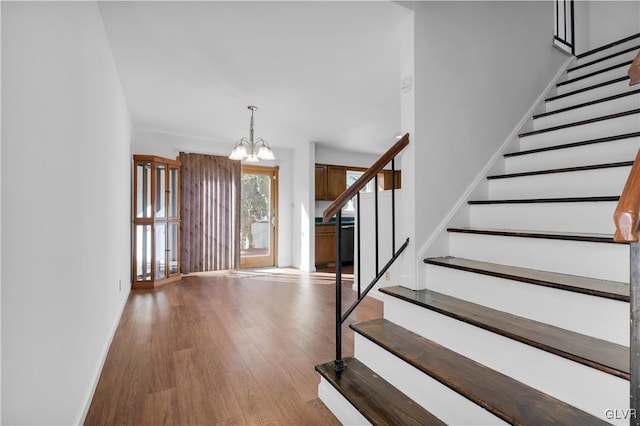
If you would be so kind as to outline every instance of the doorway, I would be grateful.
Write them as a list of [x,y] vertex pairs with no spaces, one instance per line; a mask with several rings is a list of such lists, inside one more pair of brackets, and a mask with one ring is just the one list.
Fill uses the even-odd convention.
[[240,268],[248,268],[272,266],[277,265],[277,235],[278,223],[277,216],[278,194],[278,167],[271,167],[247,165],[243,165],[241,176],[241,195]]

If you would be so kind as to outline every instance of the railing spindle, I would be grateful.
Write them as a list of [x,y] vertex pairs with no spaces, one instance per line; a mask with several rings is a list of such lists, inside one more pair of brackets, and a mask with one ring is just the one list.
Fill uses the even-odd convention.
[[[342,357],[342,324],[380,279],[383,275],[407,247],[409,243],[409,237],[399,249],[395,252],[395,167],[394,158],[409,144],[409,135],[405,134],[401,139],[382,156],[353,184],[342,193],[323,213],[323,222],[328,222],[335,214],[336,238],[336,245],[335,249],[336,255],[336,311],[335,315],[336,321],[336,356],[333,366],[336,371],[341,371],[346,368],[346,364]],[[347,202],[356,196],[357,234],[358,266],[357,270],[358,278],[358,298],[347,310],[342,316],[342,209]],[[360,232],[360,191],[373,179],[375,186],[375,226],[376,276],[363,292],[361,289],[361,256],[360,251],[361,247]],[[394,250],[391,258],[384,267],[382,271],[379,270],[379,254],[378,175],[389,162],[392,162],[392,237]]]
[[345,364],[342,358],[342,323],[341,318],[342,314],[342,263],[341,259],[342,225],[342,214],[340,210],[336,215],[336,295],[336,354],[335,367],[338,372],[345,368]]
[[[574,0],[556,0],[555,3],[555,17],[554,40],[554,44],[575,56],[575,30],[574,26],[575,18]],[[561,20],[563,25],[562,30],[560,27]],[[559,4],[562,1],[562,5]]]
[[630,425],[635,426],[640,426],[640,379],[639,375],[640,371],[640,326],[637,324],[640,318],[640,243],[636,242],[630,244],[630,328],[630,397]]
[[361,254],[360,256],[361,248],[361,244],[360,221],[360,192],[358,192],[356,196],[356,200],[357,230],[356,229],[357,235],[357,285],[358,297],[362,296],[361,295]]
[[378,196],[378,176],[376,173],[374,180],[374,190],[375,208],[374,206],[375,212],[375,231],[374,229],[375,237],[375,260],[376,274],[380,273],[379,272],[379,240],[378,236],[379,230],[379,219]]
[[396,224],[395,217],[395,189],[396,185],[395,176],[395,157],[391,162],[392,171],[391,172],[391,178],[392,184],[391,182],[392,210],[392,253],[395,253],[395,222]]

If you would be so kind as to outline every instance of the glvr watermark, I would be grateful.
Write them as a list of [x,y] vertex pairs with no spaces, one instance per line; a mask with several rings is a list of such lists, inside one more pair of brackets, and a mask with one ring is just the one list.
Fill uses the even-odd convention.
[[630,408],[626,408],[624,409],[609,409],[605,410],[605,415],[606,419],[613,420],[625,420],[638,418],[637,417],[636,409]]

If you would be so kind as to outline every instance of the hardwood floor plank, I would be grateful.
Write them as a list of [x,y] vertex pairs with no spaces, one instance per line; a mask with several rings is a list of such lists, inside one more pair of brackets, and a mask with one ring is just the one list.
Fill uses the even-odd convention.
[[[131,293],[112,343],[85,422],[89,425],[142,424],[209,425],[297,424],[314,425],[335,425],[340,423],[317,398],[318,375],[313,367],[335,355],[334,303],[335,291],[334,275],[325,273],[309,274],[287,269],[285,273],[244,278],[224,272],[185,277],[178,283],[153,290],[136,290]],[[364,320],[382,316],[382,302],[368,297],[347,322]],[[345,324],[343,328],[343,354],[353,355],[353,331]],[[349,283],[345,281],[342,292],[345,306],[356,299]]]

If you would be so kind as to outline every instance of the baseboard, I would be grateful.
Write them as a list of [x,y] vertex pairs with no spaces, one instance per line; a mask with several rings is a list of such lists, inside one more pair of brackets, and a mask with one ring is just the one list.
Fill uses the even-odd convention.
[[75,424],[82,425],[84,424],[100,378],[106,361],[107,356],[120,322],[126,305],[132,290],[129,289],[127,295],[123,300],[119,314],[117,315],[111,330],[109,339],[103,351],[102,359],[100,361],[98,370],[95,375],[91,389],[78,420]]

